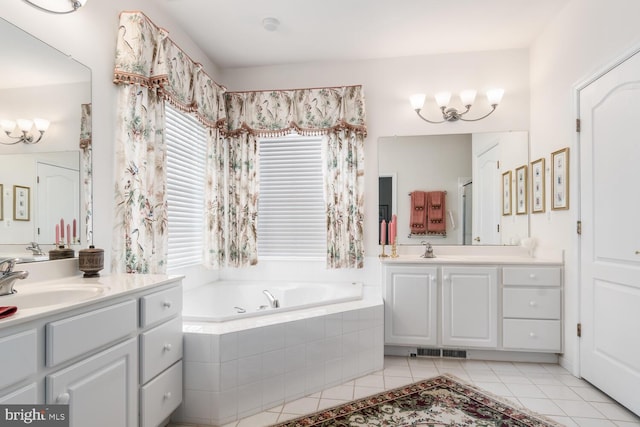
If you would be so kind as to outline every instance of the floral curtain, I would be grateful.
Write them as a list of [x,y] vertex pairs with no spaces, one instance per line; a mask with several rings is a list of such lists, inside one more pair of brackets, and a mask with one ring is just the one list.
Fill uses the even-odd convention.
[[[209,167],[217,169],[209,174],[215,176],[220,170],[215,160],[220,152],[220,130],[224,123],[224,88],[218,85],[169,38],[167,32],[156,26],[142,12],[122,12],[120,17],[113,82],[118,85],[118,125],[116,145],[115,225],[112,258],[112,271],[117,272],[162,273],[166,271],[167,230],[166,171],[164,102],[169,102],[176,108],[192,114],[205,126],[209,128]],[[216,181],[207,182],[208,193],[206,202],[207,222],[204,232],[219,229],[221,221],[217,217],[222,205]],[[210,247],[206,257],[207,264],[215,266],[219,263],[218,257],[225,252],[216,247],[222,242],[216,237],[207,236]]]
[[92,104],[81,104],[81,123],[80,136],[81,162],[82,184],[82,198],[84,206],[83,212],[85,212],[85,242],[89,245],[93,245],[93,205],[92,150]]
[[261,137],[284,136],[294,131],[302,135],[325,135],[324,157],[325,193],[327,220],[327,267],[332,268],[362,268],[364,259],[363,238],[363,191],[364,161],[363,142],[366,135],[364,97],[361,85],[342,87],[252,92],[227,92],[226,97],[227,136],[229,140],[230,175],[236,178],[229,192],[231,199],[230,209],[236,209],[230,229],[234,250],[238,250],[235,265],[253,264],[257,258],[255,244],[258,189],[257,178],[257,157],[256,140]]
[[116,158],[116,204],[112,267],[113,272],[162,273],[166,271],[167,222],[164,103],[169,102],[176,108],[192,114],[209,130],[206,168],[205,234],[204,263],[209,267],[254,265],[257,261],[256,232],[258,189],[257,139],[261,137],[282,136],[294,131],[303,135],[324,135],[327,214],[327,263],[330,268],[361,268],[363,264],[363,141],[366,136],[364,98],[361,86],[254,92],[229,92],[217,84],[170,39],[165,31],[154,25],[142,12],[122,12],[120,18],[113,83],[118,85],[118,122]]

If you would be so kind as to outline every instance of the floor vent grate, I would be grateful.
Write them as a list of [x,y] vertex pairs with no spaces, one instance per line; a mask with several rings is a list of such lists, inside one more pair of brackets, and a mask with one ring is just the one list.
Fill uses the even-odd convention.
[[467,352],[464,350],[451,350],[443,349],[442,352],[442,357],[459,358],[467,358]]
[[441,350],[439,349],[425,348],[418,348],[417,351],[417,355],[419,356],[423,356],[440,357],[441,355]]

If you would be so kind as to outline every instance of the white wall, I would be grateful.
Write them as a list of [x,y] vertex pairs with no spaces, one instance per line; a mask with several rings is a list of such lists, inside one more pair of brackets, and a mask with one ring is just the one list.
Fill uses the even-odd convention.
[[[116,102],[116,88],[112,82],[115,49],[119,12],[125,10],[141,10],[155,23],[169,31],[169,36],[191,56],[195,61],[203,64],[205,70],[219,83],[218,70],[183,32],[170,15],[163,12],[154,0],[92,0],[76,13],[65,15],[53,15],[38,10],[21,1],[4,1],[0,10],[0,16],[89,67],[92,71],[93,134],[94,174],[94,241],[96,246],[105,249],[106,254],[110,253],[113,221],[114,161],[114,137]],[[105,258],[105,271],[110,271],[110,258],[108,254]]]
[[[564,147],[570,147],[570,182],[571,188],[570,207],[569,211],[550,211],[545,215],[533,215],[531,219],[532,234],[539,242],[539,251],[549,248],[566,250],[565,294],[565,353],[562,363],[578,374],[578,342],[575,331],[579,316],[579,297],[578,238],[575,231],[579,213],[578,182],[578,147],[576,143],[575,122],[576,117],[574,87],[632,47],[640,45],[640,33],[638,29],[638,18],[640,14],[640,3],[636,0],[573,0],[547,27],[531,47],[530,57],[531,69],[531,159],[546,157],[548,166],[551,152]],[[549,176],[547,172],[547,209],[549,209]]]
[[[231,90],[282,89],[363,84],[366,99],[368,136],[365,141],[365,259],[365,271],[369,268],[368,264],[377,264],[378,245],[377,214],[378,161],[377,144],[378,138],[383,136],[404,135],[448,134],[514,130],[525,130],[529,128],[529,74],[528,49],[516,50],[461,53],[413,57],[330,63],[312,63],[265,67],[228,69],[222,70],[221,81]],[[503,87],[505,91],[503,102],[492,116],[478,122],[430,124],[419,119],[411,107],[408,100],[410,95],[417,92],[432,94],[446,89],[456,93],[467,88],[476,88],[479,94],[474,109],[478,111],[487,111],[486,100],[482,93],[490,87]],[[439,111],[434,102],[428,100],[423,111],[426,116],[437,120]]]

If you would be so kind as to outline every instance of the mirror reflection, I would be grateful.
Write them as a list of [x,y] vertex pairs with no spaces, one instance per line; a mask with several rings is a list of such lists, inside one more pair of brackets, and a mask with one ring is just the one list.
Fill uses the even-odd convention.
[[[378,142],[379,176],[379,220],[388,222],[393,214],[397,214],[397,244],[419,244],[423,241],[443,245],[517,245],[529,235],[528,214],[503,215],[502,206],[502,173],[529,164],[528,133],[520,131],[506,132],[442,135],[394,136],[380,138]],[[438,219],[439,224],[430,227],[429,216]],[[438,194],[443,195],[442,210],[438,212],[440,205]],[[515,193],[515,182],[510,191],[511,198]],[[419,225],[423,220],[425,225],[422,232]]]
[[[38,243],[45,253],[54,248],[56,226],[62,218],[65,223],[65,244],[67,240],[67,224],[71,233],[69,243],[77,249],[87,245],[91,230],[87,225],[87,210],[92,199],[90,176],[91,166],[90,147],[80,150],[81,139],[87,145],[90,129],[90,117],[87,113],[91,103],[91,73],[90,69],[5,20],[0,19],[0,39],[12,41],[4,45],[2,66],[0,70],[0,121],[41,118],[50,123],[38,143],[5,145],[16,141],[5,134],[6,130],[0,131],[0,165],[1,205],[0,220],[0,256],[15,256],[30,260],[31,251],[26,249],[32,241]],[[39,136],[39,129],[34,125],[30,133]],[[18,135],[22,132],[17,125],[11,135]],[[73,233],[75,219],[75,239]]]

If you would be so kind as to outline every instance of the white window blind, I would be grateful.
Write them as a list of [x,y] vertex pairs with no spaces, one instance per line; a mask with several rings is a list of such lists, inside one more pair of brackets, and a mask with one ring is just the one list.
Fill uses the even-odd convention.
[[259,256],[268,256],[306,258],[324,257],[326,253],[326,218],[323,185],[321,137],[301,137],[297,136],[272,139],[259,140],[259,172],[260,184],[258,210],[258,232],[257,247]]
[[168,229],[168,254],[167,265],[169,269],[199,264],[202,262],[204,219],[205,160],[206,156],[206,130],[195,118],[171,108],[167,103],[165,108],[166,116],[167,179]]

